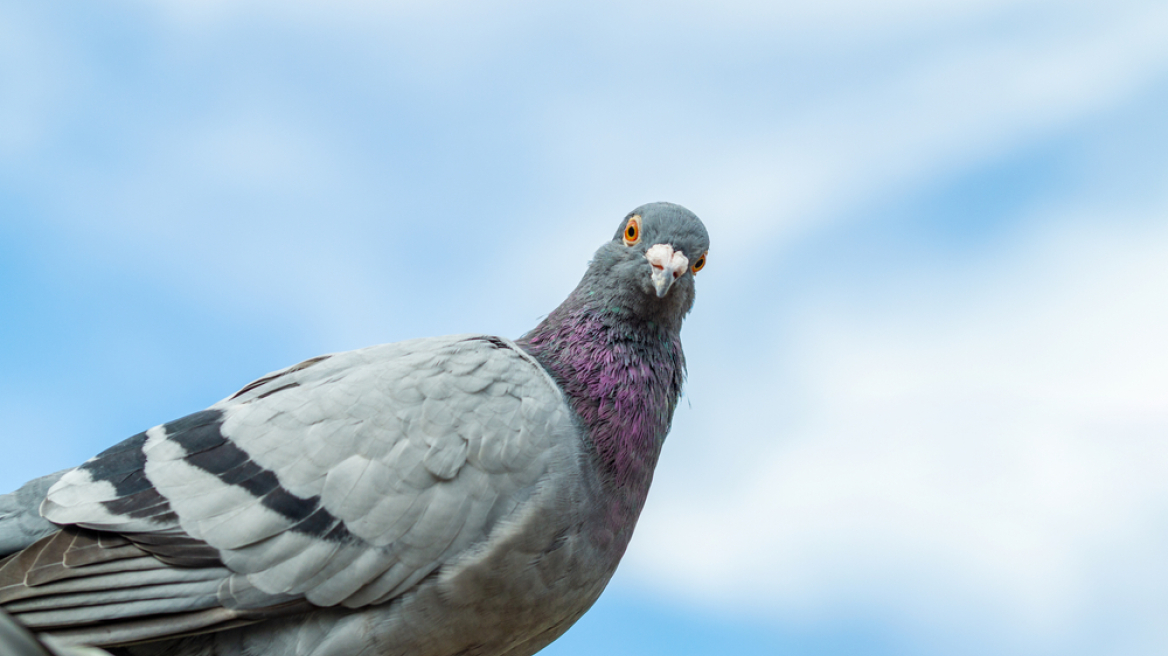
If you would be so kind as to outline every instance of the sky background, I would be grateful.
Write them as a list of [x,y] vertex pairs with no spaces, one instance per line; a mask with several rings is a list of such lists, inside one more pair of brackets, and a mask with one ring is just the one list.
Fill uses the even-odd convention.
[[661,199],[684,204],[705,220],[713,244],[684,333],[690,379],[631,550],[600,603],[545,654],[1151,656],[1168,652],[1168,79],[1168,5],[1161,0],[921,0],[777,2],[327,2],[3,0],[0,19],[0,488],[71,465],[140,430],[208,406],[260,375],[318,354],[423,336],[472,331],[519,337],[568,295],[592,254],[634,206]]

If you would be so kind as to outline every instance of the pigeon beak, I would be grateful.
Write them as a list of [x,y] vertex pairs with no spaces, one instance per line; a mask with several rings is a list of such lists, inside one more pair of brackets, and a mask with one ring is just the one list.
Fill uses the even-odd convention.
[[669,244],[656,244],[649,248],[644,255],[652,267],[651,281],[656,292],[657,298],[663,298],[668,292],[675,280],[679,278],[688,270],[689,264],[688,258],[680,251],[675,251]]

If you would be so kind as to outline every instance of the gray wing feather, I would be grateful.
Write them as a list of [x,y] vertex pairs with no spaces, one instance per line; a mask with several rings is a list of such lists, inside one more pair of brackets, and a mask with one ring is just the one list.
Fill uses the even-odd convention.
[[[103,479],[101,462],[65,473],[48,493],[42,511],[53,522],[116,532],[164,559],[175,546],[153,536],[167,536],[185,549],[210,548],[222,564],[199,568],[216,587],[212,595],[191,579],[146,580],[146,572],[122,573],[104,616],[132,617],[143,612],[148,595],[167,596],[162,612],[200,611],[214,605],[230,609],[262,609],[303,599],[317,606],[364,606],[396,597],[490,534],[496,524],[547,474],[548,464],[576,432],[558,387],[535,361],[507,340],[467,335],[402,342],[322,357],[263,377],[202,413],[148,430],[140,439],[140,468],[149,491],[129,478]],[[82,620],[94,617],[83,599],[70,597],[57,617]],[[197,614],[176,615],[174,631]],[[139,507],[125,502],[132,494],[141,496]],[[167,635],[164,624],[148,629]],[[150,592],[127,592],[137,586]]]
[[72,647],[50,642],[43,642],[31,633],[5,612],[0,609],[0,652],[7,656],[109,656],[107,652],[99,649],[88,647]]

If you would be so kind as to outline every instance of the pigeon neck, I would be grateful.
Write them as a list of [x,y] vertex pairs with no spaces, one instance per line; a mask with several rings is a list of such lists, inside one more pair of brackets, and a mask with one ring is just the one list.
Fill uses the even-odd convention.
[[631,503],[634,518],[643,503],[664,438],[668,432],[684,377],[684,359],[677,330],[639,317],[634,313],[617,307],[597,307],[578,302],[575,294],[519,342],[556,378],[586,430],[610,490]]

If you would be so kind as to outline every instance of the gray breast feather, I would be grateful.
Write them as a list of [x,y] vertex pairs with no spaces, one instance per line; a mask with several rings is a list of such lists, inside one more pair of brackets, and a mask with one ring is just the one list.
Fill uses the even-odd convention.
[[58,527],[45,520],[39,513],[39,507],[49,488],[69,470],[65,470],[31,480],[14,492],[0,496],[0,558],[24,548],[41,538],[56,531]]
[[[571,414],[555,384],[535,361],[509,341],[472,334],[395,343],[327,356],[268,375],[203,412],[146,431],[139,447],[145,484],[120,471],[133,468],[93,465],[69,472],[49,491],[42,513],[53,522],[114,531],[181,532],[215,549],[233,577],[220,588],[222,605],[237,608],[304,598],[318,606],[361,606],[391,599],[486,537],[500,518],[512,512],[530,487],[548,475],[549,463],[577,447]],[[136,494],[148,508],[116,503]]]

